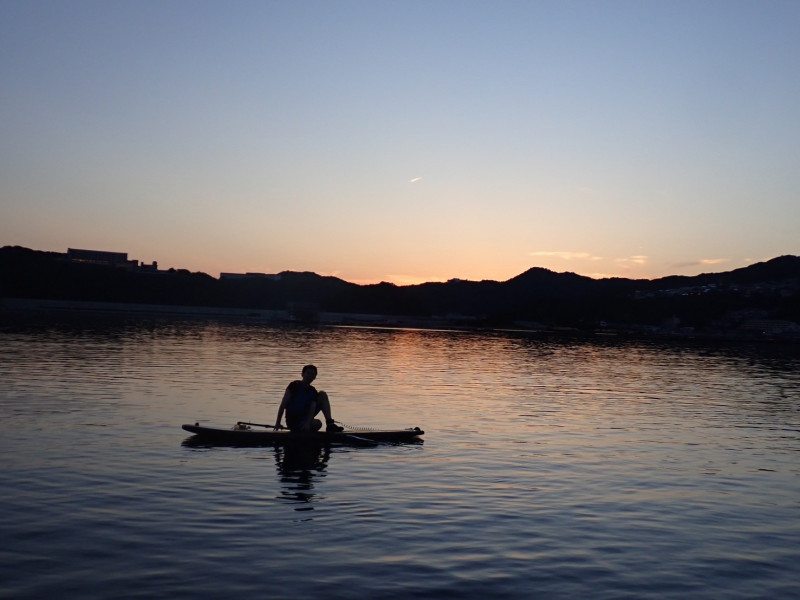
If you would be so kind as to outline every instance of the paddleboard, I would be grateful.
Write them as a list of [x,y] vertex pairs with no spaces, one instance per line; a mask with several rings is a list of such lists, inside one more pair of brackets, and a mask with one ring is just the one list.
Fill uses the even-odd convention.
[[208,427],[197,424],[183,424],[182,429],[194,435],[193,441],[204,444],[255,446],[294,443],[314,443],[371,444],[383,442],[410,442],[417,441],[425,433],[419,427],[396,430],[347,430],[340,432],[294,432],[287,430],[260,429],[235,427],[231,428]]

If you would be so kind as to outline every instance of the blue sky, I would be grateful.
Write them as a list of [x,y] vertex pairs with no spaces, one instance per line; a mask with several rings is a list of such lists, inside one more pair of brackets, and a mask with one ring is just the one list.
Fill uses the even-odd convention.
[[129,252],[130,258],[209,273],[309,270],[358,282],[418,282],[453,278],[505,280],[533,266],[594,276],[654,277],[732,269],[783,254],[800,254],[800,110],[800,3],[793,1],[424,2],[302,1],[285,2],[117,1],[27,2],[0,0],[0,243],[60,251],[73,247]]

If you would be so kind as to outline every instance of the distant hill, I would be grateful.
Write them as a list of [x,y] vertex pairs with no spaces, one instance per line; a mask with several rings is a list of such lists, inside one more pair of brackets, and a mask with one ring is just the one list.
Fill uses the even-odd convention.
[[536,267],[504,282],[453,280],[449,282],[399,286],[391,284],[359,285],[313,273],[285,271],[274,275],[219,279],[183,270],[157,271],[70,262],[61,254],[7,246],[0,249],[0,297],[288,310],[310,321],[321,312],[381,314],[440,319],[491,327],[525,324],[530,326],[587,328],[627,326],[663,326],[665,322],[694,329],[739,326],[756,318],[800,324],[800,256],[784,256],[732,271],[688,276],[672,276],[651,280],[615,278],[597,280],[571,273],[559,273]]

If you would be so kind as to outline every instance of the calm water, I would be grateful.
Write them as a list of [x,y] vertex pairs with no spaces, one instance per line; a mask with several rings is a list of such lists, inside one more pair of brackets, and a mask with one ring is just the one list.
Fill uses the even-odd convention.
[[[0,330],[0,598],[231,598],[243,593],[253,598],[617,598],[793,598],[800,592],[800,356],[778,347],[680,347],[606,341],[547,340],[523,335],[356,329],[292,330],[218,323],[5,324]],[[199,421],[228,426],[240,419],[272,423],[283,389],[307,361],[321,368],[317,386],[329,392],[337,419],[352,426],[424,428],[425,443],[301,452],[269,448],[197,448],[186,446],[182,423]]]

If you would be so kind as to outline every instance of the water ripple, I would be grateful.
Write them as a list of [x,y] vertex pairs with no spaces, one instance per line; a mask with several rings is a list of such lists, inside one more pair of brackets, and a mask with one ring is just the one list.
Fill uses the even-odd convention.
[[[11,492],[0,497],[0,597],[119,598],[315,597],[570,598],[785,598],[800,595],[798,574],[800,409],[800,356],[761,347],[678,347],[651,344],[545,340],[514,334],[353,329],[285,329],[220,323],[87,323],[8,326],[0,331],[0,485]],[[370,427],[419,425],[426,430],[425,444],[321,449],[186,447],[180,423],[199,421],[229,425],[240,419],[270,423],[286,383],[309,361],[320,366],[319,386],[330,393],[338,420]]]

